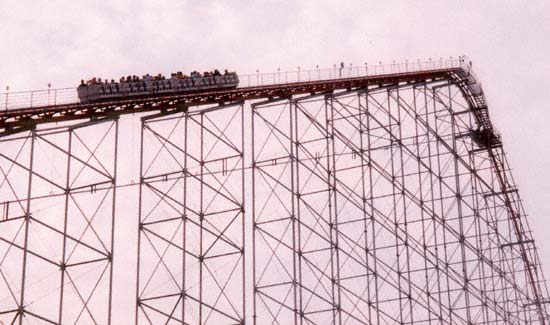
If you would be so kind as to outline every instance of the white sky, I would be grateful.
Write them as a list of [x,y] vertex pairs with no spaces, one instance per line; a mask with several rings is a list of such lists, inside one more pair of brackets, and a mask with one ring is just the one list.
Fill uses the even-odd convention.
[[305,1],[205,1],[146,1],[142,0],[90,1],[0,0],[0,90],[9,85],[14,90],[45,88],[50,81],[54,87],[76,86],[80,79],[94,76],[118,79],[120,75],[227,68],[243,73],[263,72],[301,68],[328,67],[341,61],[358,65],[368,62],[387,62],[456,56],[466,54],[473,62],[474,68],[484,85],[494,123],[501,133],[518,184],[526,206],[547,277],[550,271],[550,160],[550,43],[550,1],[368,1],[364,0],[342,1],[309,0]]

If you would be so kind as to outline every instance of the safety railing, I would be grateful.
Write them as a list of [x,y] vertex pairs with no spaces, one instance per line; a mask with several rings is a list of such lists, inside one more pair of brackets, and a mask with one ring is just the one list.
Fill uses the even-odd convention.
[[[239,87],[254,87],[303,82],[323,81],[346,78],[352,78],[387,75],[412,72],[417,72],[456,68],[461,68],[469,72],[471,66],[466,57],[462,56],[457,58],[440,59],[421,61],[407,61],[400,63],[393,62],[388,64],[370,64],[366,63],[362,66],[353,66],[335,65],[329,69],[298,70],[292,71],[279,71],[271,73],[262,73],[258,71],[254,74],[239,75]],[[45,89],[29,91],[11,92],[7,91],[0,94],[0,112],[14,109],[46,107],[78,103],[76,87],[70,88]]]
[[54,106],[64,104],[78,103],[78,99],[76,87],[71,88],[46,89],[28,91],[12,92],[0,93],[0,111],[2,111],[26,108],[32,108]]
[[258,72],[255,74],[239,75],[239,87],[251,87],[303,82],[324,81],[338,79],[398,74],[402,73],[427,71],[456,68],[462,68],[469,71],[471,66],[465,57],[422,61],[406,61],[403,63],[397,63],[383,64],[380,62],[374,65],[366,63],[364,66],[345,66],[341,65],[328,69],[300,70],[300,68],[294,71],[283,72],[263,73]]

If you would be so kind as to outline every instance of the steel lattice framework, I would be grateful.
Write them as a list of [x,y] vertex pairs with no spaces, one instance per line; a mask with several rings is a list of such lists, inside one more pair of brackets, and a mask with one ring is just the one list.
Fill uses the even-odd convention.
[[[116,191],[123,186],[137,191],[137,258],[135,324],[550,324],[550,301],[534,240],[502,146],[502,140],[490,121],[483,91],[463,58],[457,61],[398,66],[386,71],[372,67],[332,71],[328,78],[315,69],[304,82],[302,70],[293,81],[275,74],[271,81],[251,83],[235,90],[142,98],[92,104],[69,103],[13,109],[0,113],[0,202],[0,319],[5,323],[30,324],[111,324],[113,281],[115,219],[129,215],[116,206]],[[119,124],[127,113],[140,113],[139,161],[118,162],[128,153],[119,143]],[[118,185],[117,167],[139,163],[139,182]]]
[[[142,151],[141,167],[138,293],[138,307],[136,323],[163,323],[170,319],[177,322],[222,324],[239,323],[244,316],[244,162],[243,109],[242,105],[232,105],[212,110],[194,112],[176,113],[172,116],[149,116],[142,120]],[[146,158],[143,152],[149,152]]]
[[2,138],[2,149],[0,155],[0,172],[2,176],[0,191],[3,200],[0,233],[1,274],[0,291],[3,299],[0,304],[2,309],[1,319],[7,323],[22,323],[24,314],[31,323],[107,323],[110,317],[113,238],[115,207],[116,163],[112,158],[117,151],[118,120],[106,119],[98,122],[86,122],[73,125],[39,130],[34,129]]

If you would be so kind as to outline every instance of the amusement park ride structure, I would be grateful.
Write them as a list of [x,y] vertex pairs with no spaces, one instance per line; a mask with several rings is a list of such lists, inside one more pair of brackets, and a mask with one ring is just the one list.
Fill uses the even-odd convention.
[[[466,57],[445,59],[270,73],[238,76],[239,87],[115,98],[96,102],[79,103],[75,88],[0,93],[0,322],[20,324],[112,324],[113,292],[113,265],[117,265],[115,221],[132,216],[117,207],[117,192],[123,187],[137,191],[137,274],[135,289],[135,324],[550,324],[550,301],[535,243],[505,156],[500,135],[491,122],[483,90]],[[118,134],[126,114],[140,114],[139,182],[122,184],[117,175],[129,162],[119,162],[126,149]]]

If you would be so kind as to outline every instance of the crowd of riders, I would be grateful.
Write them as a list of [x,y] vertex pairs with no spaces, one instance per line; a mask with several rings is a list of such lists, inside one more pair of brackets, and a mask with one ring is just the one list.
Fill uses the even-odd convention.
[[[171,78],[181,79],[192,78],[215,77],[217,76],[228,75],[229,73],[227,69],[225,69],[223,74],[217,69],[212,71],[208,71],[201,73],[197,71],[193,71],[188,75],[184,74],[180,71],[171,74]],[[130,83],[141,82],[150,80],[155,81],[160,80],[164,80],[167,78],[165,76],[159,73],[159,74],[152,76],[147,74],[140,78],[139,76],[133,75],[124,76],[119,79],[119,83]],[[114,79],[104,79],[95,77],[87,81],[81,80],[79,87],[84,87],[88,85],[107,84],[112,84],[116,83]]]

